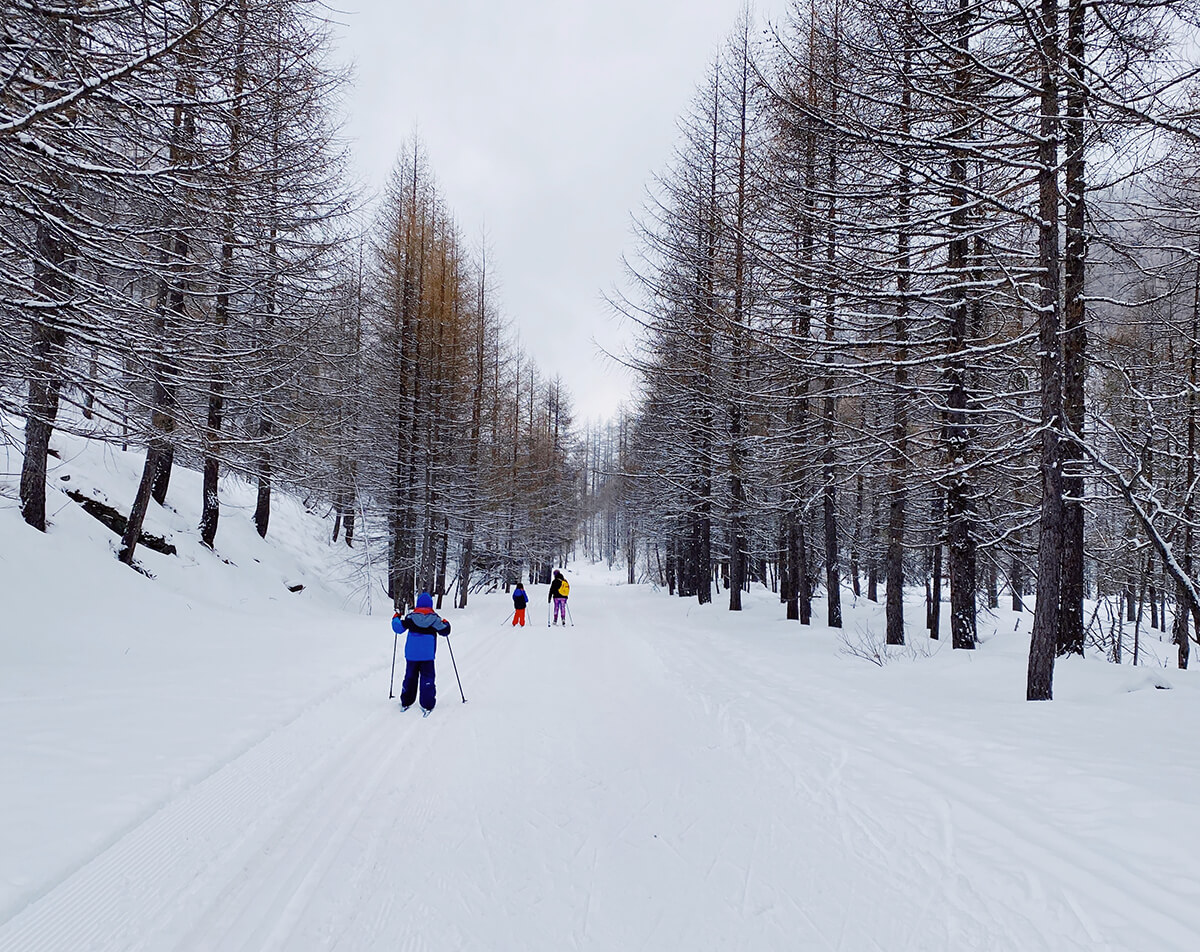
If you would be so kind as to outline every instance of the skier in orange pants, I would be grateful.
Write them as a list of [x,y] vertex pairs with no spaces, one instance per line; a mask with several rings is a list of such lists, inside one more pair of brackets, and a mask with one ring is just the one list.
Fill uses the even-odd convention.
[[522,584],[518,582],[513,594],[514,611],[512,625],[515,626],[520,625],[525,627],[526,619],[526,607],[528,603],[528,598]]

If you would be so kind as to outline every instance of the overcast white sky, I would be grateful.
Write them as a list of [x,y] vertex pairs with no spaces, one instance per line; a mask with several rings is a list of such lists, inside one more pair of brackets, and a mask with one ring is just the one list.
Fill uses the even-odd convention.
[[[344,56],[356,65],[357,80],[346,105],[358,176],[371,190],[381,188],[405,139],[416,129],[423,139],[444,194],[469,241],[486,231],[491,251],[488,268],[499,278],[497,301],[545,375],[561,374],[575,398],[576,420],[610,417],[631,392],[632,382],[600,354],[597,345],[618,351],[629,332],[611,313],[602,296],[621,280],[621,252],[633,249],[631,214],[641,206],[648,181],[669,162],[679,118],[743,5],[743,0],[379,0],[333,0],[343,27]],[[763,0],[756,5],[760,17],[781,10],[786,0]]]

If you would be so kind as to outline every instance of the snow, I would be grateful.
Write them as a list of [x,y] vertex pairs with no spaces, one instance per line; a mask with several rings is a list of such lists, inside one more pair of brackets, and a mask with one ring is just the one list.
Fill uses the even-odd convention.
[[[0,950],[631,950],[1193,950],[1200,946],[1200,837],[1192,818],[1200,776],[1194,745],[1200,698],[1193,673],[1164,669],[1171,646],[1142,633],[1153,667],[1113,666],[1093,657],[1058,663],[1053,703],[1023,701],[1030,614],[981,615],[983,643],[972,653],[922,639],[876,666],[845,650],[882,630],[882,607],[846,595],[846,635],[785,621],[776,596],[755,590],[740,614],[673,598],[593,565],[568,565],[574,627],[545,626],[545,586],[532,586],[528,628],[502,624],[512,605],[503,593],[473,597],[467,611],[447,610],[465,705],[444,645],[438,652],[438,707],[427,720],[387,699],[393,637],[377,586],[372,604],[322,514],[279,495],[267,541],[252,531],[252,488],[229,478],[215,555],[197,544],[199,475],[177,470],[166,511],[153,506],[147,529],[171,537],[179,557],[138,551],[151,580],[115,562],[115,536],[52,488],[48,535],[25,528],[15,509],[15,477],[0,479],[0,934]],[[52,482],[128,507],[142,457],[58,438]],[[914,591],[908,629],[915,634],[924,609]]]

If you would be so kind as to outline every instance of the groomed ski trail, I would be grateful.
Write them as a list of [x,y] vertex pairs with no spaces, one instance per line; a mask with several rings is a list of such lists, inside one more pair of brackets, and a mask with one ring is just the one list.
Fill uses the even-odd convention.
[[[1163,888],[1170,878],[1133,882],[1113,855],[1062,828],[1034,803],[1005,801],[1021,791],[965,777],[957,748],[928,717],[871,704],[868,686],[849,694],[822,683],[764,639],[761,656],[688,623],[686,607],[640,589],[598,588],[573,601],[576,628],[455,626],[454,647],[469,704],[461,704],[448,652],[438,651],[438,708],[424,720],[386,700],[386,663],[344,683],[172,801],[0,927],[2,952],[167,952],[535,950],[954,950],[1189,950],[1196,947],[1200,912]],[[654,605],[655,626],[639,626],[640,608]]]
[[[865,871],[886,870],[891,881],[880,884],[883,890],[908,896],[913,921],[887,923],[895,899],[874,911],[867,902],[857,913],[863,922],[881,918],[871,933],[888,949],[1185,950],[1200,942],[1200,914],[1187,894],[1195,885],[1182,863],[1175,878],[1165,866],[1152,881],[1130,873],[1130,858],[1115,853],[1110,843],[1073,834],[1036,799],[1013,799],[1022,777],[996,778],[994,764],[970,781],[974,744],[996,748],[994,739],[955,735],[916,709],[885,709],[859,693],[848,695],[816,680],[790,684],[783,668],[732,649],[718,655],[719,646],[704,638],[670,642],[671,660],[681,686],[704,686],[695,698],[719,721],[724,738],[797,787],[803,809],[826,817],[826,828],[839,830],[841,854]],[[1005,751],[1022,771],[1050,773],[1058,766],[1024,752]],[[1054,804],[1067,813],[1071,804]]]

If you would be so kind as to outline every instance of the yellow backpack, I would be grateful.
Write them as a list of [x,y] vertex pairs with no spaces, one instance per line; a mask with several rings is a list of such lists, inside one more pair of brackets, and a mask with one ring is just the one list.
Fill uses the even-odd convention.
[[569,593],[569,585],[565,577],[562,577],[559,589],[559,595],[564,598],[568,597]]

